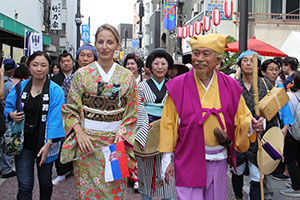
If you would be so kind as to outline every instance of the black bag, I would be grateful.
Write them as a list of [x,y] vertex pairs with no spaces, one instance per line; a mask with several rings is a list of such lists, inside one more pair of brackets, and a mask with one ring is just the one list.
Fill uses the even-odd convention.
[[2,137],[6,129],[6,124],[5,122],[6,118],[5,120],[4,110],[4,106],[2,101],[0,101],[0,137]]

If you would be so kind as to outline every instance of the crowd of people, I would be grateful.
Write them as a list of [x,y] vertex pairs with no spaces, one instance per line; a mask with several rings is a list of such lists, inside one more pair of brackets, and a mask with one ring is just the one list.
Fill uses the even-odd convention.
[[[18,123],[24,121],[24,139],[22,151],[14,157],[1,153],[2,179],[17,176],[18,184],[17,200],[31,199],[34,183],[34,165],[36,164],[39,185],[40,199],[51,199],[53,187],[73,174],[75,178],[77,199],[124,199],[128,182],[132,182],[134,189],[141,194],[143,200],[159,199],[202,200],[227,199],[227,170],[231,171],[232,187],[236,199],[243,199],[244,175],[250,174],[250,184],[249,199],[257,200],[261,199],[260,172],[257,160],[259,141],[271,127],[279,127],[284,137],[283,159],[273,174],[263,175],[264,195],[265,199],[272,199],[273,193],[269,178],[288,179],[288,188],[281,191],[283,195],[300,198],[300,141],[293,134],[298,117],[298,105],[300,101],[300,73],[297,69],[299,64],[297,59],[293,57],[267,59],[263,61],[261,55],[249,49],[241,53],[236,62],[239,69],[233,78],[221,72],[223,54],[227,47],[228,36],[217,34],[194,36],[190,39],[192,68],[177,61],[163,48],[154,49],[144,61],[133,52],[126,55],[121,64],[115,62],[114,55],[121,45],[118,31],[109,24],[104,24],[97,29],[94,46],[90,44],[84,44],[77,50],[75,60],[72,54],[66,51],[59,55],[57,63],[51,63],[48,55],[40,50],[27,57],[23,57],[18,66],[13,59],[5,59],[0,69],[0,94],[1,140],[9,120]],[[257,56],[258,70],[258,100],[263,99],[274,87],[284,88],[289,98],[289,102],[281,107],[277,114],[270,120],[256,115],[253,88],[254,55]],[[127,165],[129,176],[107,182],[108,159],[102,150],[106,147],[124,142]],[[55,162],[57,177],[52,177],[52,169]],[[13,159],[16,167],[14,172],[12,165]],[[17,105],[19,96],[21,104]]]

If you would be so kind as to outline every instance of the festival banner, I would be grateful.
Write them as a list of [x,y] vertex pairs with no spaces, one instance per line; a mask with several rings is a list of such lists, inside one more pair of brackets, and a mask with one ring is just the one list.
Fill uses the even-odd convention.
[[30,56],[31,55],[35,52],[38,51],[43,51],[43,37],[42,33],[26,31],[25,33],[26,37],[25,36],[26,42],[26,56]]
[[164,28],[165,28],[170,31],[176,28],[176,4],[163,4],[163,18]]

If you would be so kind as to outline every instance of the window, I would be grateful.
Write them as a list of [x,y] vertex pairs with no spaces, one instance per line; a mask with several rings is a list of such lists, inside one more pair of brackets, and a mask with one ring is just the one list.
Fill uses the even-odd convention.
[[66,3],[67,5],[66,0],[62,0],[62,8],[66,9],[67,8],[66,5]]
[[282,13],[282,0],[271,0],[271,13]]

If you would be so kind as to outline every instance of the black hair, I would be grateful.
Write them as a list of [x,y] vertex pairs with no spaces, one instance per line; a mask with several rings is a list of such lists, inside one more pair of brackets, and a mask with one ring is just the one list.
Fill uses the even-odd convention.
[[138,59],[135,53],[130,53],[128,54],[127,54],[124,60],[124,67],[126,67],[127,62],[129,59],[133,59],[137,64],[138,65],[137,61]]
[[266,72],[268,65],[272,63],[276,64],[280,69],[280,64],[273,59],[268,59],[266,60],[262,63],[262,64],[260,68],[263,72]]
[[20,60],[20,65],[22,63],[26,63],[26,62],[28,58],[28,56],[22,56]]
[[31,55],[28,59],[27,62],[27,66],[29,67],[31,62],[38,56],[44,56],[48,62],[48,63],[50,67],[51,60],[50,62],[50,58],[47,53],[46,53],[42,51],[37,51]]
[[279,65],[280,68],[282,65],[283,59],[280,57],[276,57],[272,59],[277,62]]
[[142,79],[142,73],[143,61],[139,58],[137,57],[135,53],[130,53],[128,54],[127,54],[124,60],[124,67],[126,68],[127,61],[130,59],[132,59],[136,62],[139,74],[141,77]]
[[156,58],[165,58],[167,60],[168,64],[168,69],[172,69],[174,64],[173,58],[171,56],[166,50],[161,49],[158,49],[154,50],[149,54],[147,58],[146,63],[147,69],[148,67],[151,71],[152,73],[152,63],[155,59]]
[[52,63],[50,69],[50,73],[53,74],[53,70],[54,66],[57,66],[59,68],[59,72],[61,70],[60,65],[57,63]]
[[294,57],[286,57],[285,59],[284,57],[282,64],[289,65],[290,65],[292,71],[296,71],[298,66],[298,59]]
[[60,62],[62,57],[65,57],[70,56],[70,57],[72,60],[73,62],[73,57],[70,53],[65,50],[64,50],[62,54],[59,55],[58,61]]
[[300,71],[295,71],[297,72],[294,72],[292,76],[294,85],[292,85],[294,86],[290,88],[292,92],[297,92],[295,91],[300,90]]
[[20,80],[25,79],[26,79],[30,77],[31,75],[29,69],[26,65],[22,64],[20,64],[20,66],[16,68],[13,76],[15,78],[22,79]]

